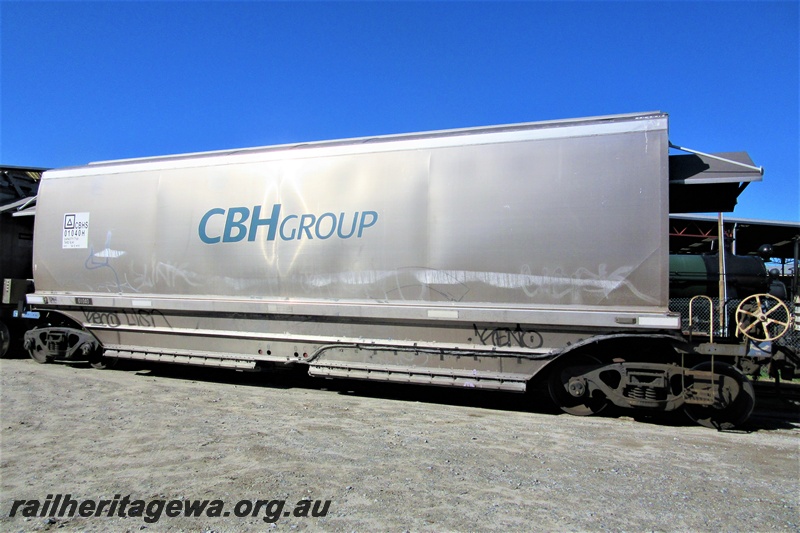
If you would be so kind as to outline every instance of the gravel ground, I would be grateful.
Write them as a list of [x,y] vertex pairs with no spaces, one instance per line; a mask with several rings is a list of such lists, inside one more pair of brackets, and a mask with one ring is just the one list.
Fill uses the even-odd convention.
[[[0,453],[0,531],[221,531],[317,530],[334,531],[468,531],[501,530],[765,531],[800,530],[800,417],[793,409],[779,412],[759,406],[745,431],[718,432],[690,424],[677,416],[635,420],[618,412],[602,417],[581,418],[558,414],[541,397],[340,381],[315,381],[292,374],[270,375],[140,364],[104,371],[65,365],[39,365],[28,359],[0,360]],[[156,522],[146,516],[25,517],[22,506],[10,517],[15,500],[44,500],[66,493],[74,500],[143,500],[222,500],[228,516],[170,517],[164,511]],[[237,517],[234,509],[240,500],[286,500],[275,522],[264,521],[277,507],[262,507],[256,516]],[[331,502],[324,516],[294,516],[292,512],[318,500]]]

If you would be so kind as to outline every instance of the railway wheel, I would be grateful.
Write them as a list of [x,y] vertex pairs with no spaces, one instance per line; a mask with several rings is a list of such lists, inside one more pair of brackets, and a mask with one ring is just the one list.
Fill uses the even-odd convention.
[[51,362],[52,358],[48,357],[48,353],[44,345],[44,341],[42,337],[42,333],[35,330],[26,332],[23,346],[33,360],[41,364],[45,364]]
[[49,363],[53,360],[47,356],[45,351],[39,347],[37,348],[29,349],[28,352],[31,358],[38,363],[43,364]]
[[603,364],[592,356],[582,354],[565,358],[564,360],[555,362],[555,366],[549,376],[548,387],[551,398],[560,409],[569,414],[579,416],[589,416],[601,412],[608,404],[605,398],[591,396],[585,379],[580,376]]
[[[752,412],[755,405],[755,395],[754,388],[750,380],[734,367],[725,363],[717,362],[712,366],[719,380],[714,386],[714,401],[712,405],[684,404],[684,410],[690,419],[703,426],[720,430],[731,429],[741,424],[747,420]],[[704,362],[692,368],[694,370],[711,371],[712,367],[711,362]]]
[[89,359],[90,366],[95,369],[102,370],[114,368],[117,364],[119,358],[113,357],[107,357],[101,353],[99,354],[92,355]]

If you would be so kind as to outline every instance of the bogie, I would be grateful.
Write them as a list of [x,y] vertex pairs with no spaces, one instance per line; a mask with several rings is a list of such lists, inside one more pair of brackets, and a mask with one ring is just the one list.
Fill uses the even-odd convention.
[[622,361],[622,357],[603,362],[595,356],[582,353],[566,354],[548,367],[549,375],[548,386],[552,400],[565,412],[576,415],[592,415],[600,412],[609,404],[640,411],[674,411],[682,408],[691,419],[701,425],[718,429],[729,429],[745,422],[753,410],[755,399],[753,385],[742,373],[729,363],[711,360],[704,361],[689,368],[680,364],[682,360],[696,360],[697,356],[688,358],[677,353],[661,362],[643,361]]

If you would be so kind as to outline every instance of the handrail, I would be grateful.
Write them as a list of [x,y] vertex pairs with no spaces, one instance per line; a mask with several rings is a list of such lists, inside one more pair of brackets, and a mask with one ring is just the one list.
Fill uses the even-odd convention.
[[712,298],[706,295],[696,295],[690,299],[689,304],[689,329],[690,343],[692,338],[693,326],[693,307],[694,301],[698,298],[703,298],[709,301],[709,306],[709,342],[713,342],[714,319],[713,314],[714,306]]

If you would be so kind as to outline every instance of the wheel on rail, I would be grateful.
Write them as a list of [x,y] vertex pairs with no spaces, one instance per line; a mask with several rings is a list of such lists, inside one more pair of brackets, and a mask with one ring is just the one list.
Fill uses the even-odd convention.
[[108,357],[104,355],[100,354],[101,355],[94,355],[89,361],[90,366],[95,369],[102,370],[114,368],[118,362],[118,358],[114,357]]
[[752,340],[760,342],[765,341],[771,341],[779,338],[785,334],[790,326],[791,316],[787,306],[784,302],[768,294],[754,294],[742,300],[736,310],[736,317],[737,331]]
[[[755,404],[755,393],[753,385],[748,378],[733,366],[723,362],[714,362],[713,369],[719,380],[714,387],[714,401],[713,405],[684,404],[684,411],[691,420],[703,426],[720,430],[731,429],[745,422],[753,411]],[[711,371],[712,367],[712,362],[703,362],[693,368],[692,370]]]
[[600,412],[609,404],[605,398],[590,395],[586,382],[580,376],[603,364],[598,360],[590,355],[581,354],[567,357],[560,361],[556,361],[548,379],[548,387],[550,395],[555,404],[563,411],[569,414],[579,416],[590,416]]
[[45,364],[51,362],[52,358],[48,356],[48,353],[45,347],[43,338],[39,332],[34,330],[32,331],[28,331],[25,335],[23,346],[33,360],[41,364]]
[[30,349],[28,352],[31,358],[38,363],[43,364],[50,363],[52,360],[42,350],[34,349]]

